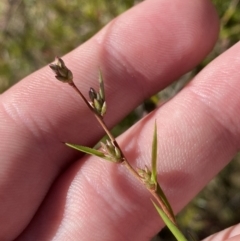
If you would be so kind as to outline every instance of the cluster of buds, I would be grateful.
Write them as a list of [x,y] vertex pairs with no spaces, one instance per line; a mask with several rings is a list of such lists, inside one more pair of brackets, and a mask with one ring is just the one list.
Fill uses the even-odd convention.
[[157,184],[153,181],[152,180],[151,175],[152,177],[152,172],[149,170],[147,166],[146,165],[144,169],[139,169],[137,170],[140,177],[143,182],[148,189],[155,190],[156,192],[157,188]]
[[99,72],[99,83],[100,85],[99,92],[96,92],[94,88],[90,88],[89,92],[89,96],[91,101],[89,102],[92,107],[98,115],[103,116],[106,112],[106,103],[105,98],[104,85],[102,75],[100,70]]
[[108,161],[117,162],[121,162],[122,160],[122,156],[121,152],[118,147],[115,146],[111,141],[107,140],[106,139],[106,144],[102,142],[100,142],[102,149],[102,150],[104,154],[104,158],[110,160]]
[[72,72],[68,69],[62,59],[58,57],[56,57],[56,63],[54,64],[50,64],[49,66],[53,71],[56,75],[55,74],[55,78],[63,82],[71,84],[72,82],[73,84],[73,76]]

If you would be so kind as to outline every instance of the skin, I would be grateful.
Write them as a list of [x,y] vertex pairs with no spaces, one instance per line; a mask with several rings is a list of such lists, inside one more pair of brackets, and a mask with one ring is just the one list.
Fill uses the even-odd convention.
[[[1,141],[0,180],[0,240],[6,241],[11,240],[23,241],[34,240],[136,240],[141,241],[148,240],[164,226],[151,204],[149,193],[126,170],[123,166],[109,163],[94,157],[85,156],[63,145],[62,141],[91,146],[104,134],[89,110],[70,87],[55,80],[49,67],[45,67],[24,79],[0,96]],[[76,84],[85,95],[97,82],[98,66],[100,66],[104,76],[108,106],[106,122],[111,128],[145,99],[162,89],[198,64],[212,49],[218,37],[219,23],[215,9],[208,0],[176,0],[172,1],[156,0],[147,0],[116,18],[95,36],[63,58],[68,67],[72,70]],[[150,164],[152,134],[155,120],[158,127],[158,178],[175,211],[179,211],[227,164],[239,149],[240,137],[240,118],[237,114],[240,107],[239,83],[240,75],[240,44],[238,43],[213,61],[193,79],[191,83],[172,99],[139,122],[117,139],[126,156],[134,166],[143,167]],[[240,240],[240,226],[235,226],[206,239],[207,241]]]

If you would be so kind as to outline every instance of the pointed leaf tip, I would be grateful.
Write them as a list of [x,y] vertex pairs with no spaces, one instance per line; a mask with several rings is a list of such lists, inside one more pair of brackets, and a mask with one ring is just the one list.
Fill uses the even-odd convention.
[[105,100],[105,96],[104,83],[101,69],[99,67],[99,83],[100,87],[99,92],[101,97],[103,101]]
[[68,143],[66,143],[64,144],[72,148],[85,153],[88,154],[100,157],[100,158],[104,158],[105,156],[103,152],[102,154],[102,152],[95,149],[84,146],[74,144]]
[[153,137],[152,146],[152,170],[151,179],[156,185],[157,183],[157,140],[158,142],[157,137],[157,128],[156,121],[155,121]]

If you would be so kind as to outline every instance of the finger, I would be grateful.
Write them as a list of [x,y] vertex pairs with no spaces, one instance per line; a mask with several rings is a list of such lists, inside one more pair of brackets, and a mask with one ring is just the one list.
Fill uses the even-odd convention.
[[238,235],[233,237],[232,237],[224,241],[238,241],[240,237],[240,235]]
[[236,225],[234,226],[233,226],[217,233],[212,235],[204,240],[205,241],[238,241],[240,238],[240,225]]
[[[133,232],[131,224],[142,229],[144,235],[139,240],[143,240],[146,236],[150,237],[159,226],[156,222],[158,216],[150,217],[155,214],[154,210],[149,204],[149,196],[142,195],[143,189],[138,186],[133,180],[122,180],[121,177],[125,175],[122,168],[119,167],[120,174],[116,171],[117,167],[113,166],[109,167],[102,163],[93,162],[81,164],[81,170],[77,173],[79,166],[73,167],[57,185],[50,197],[46,202],[45,208],[39,211],[40,218],[36,218],[36,223],[26,231],[27,235],[36,235],[43,238],[56,234],[55,238],[66,238],[71,236],[75,238],[83,234],[84,239],[89,240],[89,235],[97,235],[98,237],[106,235],[105,231],[108,230],[107,240],[116,240],[113,235],[117,233],[117,237],[133,237],[133,240],[139,238]],[[175,194],[170,191],[175,190],[178,195],[178,187],[184,190],[183,183],[190,180],[192,170],[186,169],[186,176],[176,168],[186,164],[185,158],[178,147],[181,143],[176,134],[176,142],[167,144],[177,145],[175,150],[179,151],[180,158],[174,150],[169,155],[163,139],[159,148],[165,159],[161,164],[161,170],[171,171],[160,178],[164,181],[165,186],[169,187],[168,193],[172,201]],[[136,155],[141,154],[145,157],[149,155],[149,143],[151,139],[150,133],[152,129],[153,123],[146,118],[142,123],[147,125],[142,129],[136,128],[131,130],[127,136],[121,141],[131,149],[125,150],[131,159],[135,159]],[[162,130],[159,136],[164,137],[166,142],[174,133],[169,130],[177,131],[176,126],[176,107],[172,113],[167,115],[168,111],[163,112],[168,105],[161,110],[164,114],[159,125],[167,127]],[[180,209],[189,199],[190,195],[186,195],[186,199],[181,199],[179,205],[174,204],[175,209]],[[137,142],[141,144],[141,149],[134,144],[136,137],[133,141],[133,143],[129,143],[130,137],[137,135]],[[182,111],[177,111],[184,121],[186,112],[182,105]],[[146,160],[137,155],[139,167]],[[150,1],[144,3],[144,11],[148,13],[151,11],[145,11]],[[188,132],[182,137],[189,138],[194,138]],[[136,190],[129,189],[129,181],[133,184]],[[207,2],[201,2],[200,6],[204,7]],[[61,200],[60,206],[54,205]],[[175,158],[177,158],[176,163],[171,163]],[[172,184],[177,184],[177,187],[172,188]],[[150,224],[143,228],[145,222]],[[104,197],[111,199],[109,200],[100,199]],[[116,216],[120,216],[119,220],[116,220]],[[95,191],[94,184],[98,185]],[[129,220],[124,220],[130,215]],[[197,190],[191,190],[191,194]],[[193,9],[187,12],[194,12]],[[138,153],[134,152],[135,147]],[[113,196],[108,196],[110,192]],[[167,128],[172,126],[176,128],[169,128]],[[71,184],[71,190],[68,189]],[[151,81],[155,78],[151,77]],[[93,203],[96,199],[97,203]],[[171,170],[171,167],[176,169]],[[89,186],[88,182],[92,183]],[[199,189],[199,184],[196,189]],[[197,6],[199,11],[199,4]],[[122,210],[120,206],[124,207]],[[76,178],[73,177],[77,174]]]
[[[148,166],[151,158],[151,143],[154,121],[157,120],[159,141],[158,148],[158,165],[159,181],[175,210],[178,211],[196,195],[210,179],[224,167],[231,159],[239,148],[240,118],[237,114],[240,106],[240,97],[238,91],[240,74],[238,70],[240,65],[239,57],[240,51],[240,42],[231,49],[207,66],[188,86],[169,102],[137,124],[119,139],[120,144],[129,160],[136,160],[131,163],[138,167]],[[122,166],[106,163],[91,157],[84,164],[76,163],[59,181],[32,223],[18,240],[24,240],[35,235],[43,239],[50,239],[63,240],[69,238],[73,240],[80,236],[85,240],[98,240],[100,236],[107,240],[137,240],[147,240],[162,227],[160,220],[151,204],[147,191],[129,175]],[[61,200],[60,205],[55,204]]]
[[[137,105],[145,98],[159,90],[176,78],[196,65],[211,49],[217,36],[217,19],[214,11],[207,1],[180,1],[168,2],[152,0],[144,2],[115,20],[88,42],[68,55],[65,59],[67,64],[72,68],[77,84],[85,94],[91,86],[96,86],[97,67],[101,66],[106,83],[107,100],[109,104],[107,119],[109,126],[113,125]],[[0,191],[4,196],[0,210],[1,235],[9,239],[15,236],[29,221],[54,179],[71,159],[70,152],[65,149],[60,142],[68,140],[87,145],[94,143],[103,133],[89,111],[79,99],[68,87],[54,81],[49,68],[45,68],[28,77],[1,96],[1,119],[5,124],[0,127],[1,136],[5,141],[1,143],[4,159],[1,160],[1,176]],[[12,219],[13,214],[18,218]],[[208,35],[208,42],[204,37]],[[181,10],[175,6],[181,6]],[[27,210],[22,208],[27,206]]]

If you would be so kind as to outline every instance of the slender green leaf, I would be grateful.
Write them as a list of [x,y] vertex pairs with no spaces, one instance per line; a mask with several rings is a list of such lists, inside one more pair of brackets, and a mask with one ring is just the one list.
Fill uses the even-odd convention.
[[74,144],[66,143],[64,143],[68,146],[72,148],[85,153],[88,154],[99,157],[108,161],[113,162],[119,162],[119,160],[114,157],[113,157],[102,152],[95,149],[84,146]]
[[99,92],[101,97],[104,102],[105,99],[105,94],[104,85],[102,73],[100,69],[99,70],[99,80],[100,88]]
[[152,202],[153,204],[159,214],[166,225],[178,241],[187,241],[187,239],[185,237],[176,225],[172,223],[172,222],[168,217],[162,210],[161,208],[157,206],[157,205],[153,200]]
[[64,143],[68,146],[79,151],[83,152],[87,154],[93,155],[101,158],[105,158],[105,154],[100,151],[99,151],[95,149],[84,146],[74,144],[66,143]]
[[173,211],[169,202],[162,189],[160,185],[157,181],[157,141],[158,143],[157,134],[157,129],[156,120],[155,122],[154,131],[152,145],[152,168],[151,181],[157,184],[157,191],[156,191],[158,195],[163,201],[168,209],[173,218],[175,219]]
[[151,180],[153,183],[157,184],[157,131],[156,120],[155,122],[154,131],[152,145],[152,169]]
[[157,183],[157,192],[156,190],[157,195],[161,198],[165,205],[168,209],[169,212],[175,221],[175,216],[171,206],[168,200],[161,187],[159,183]]

